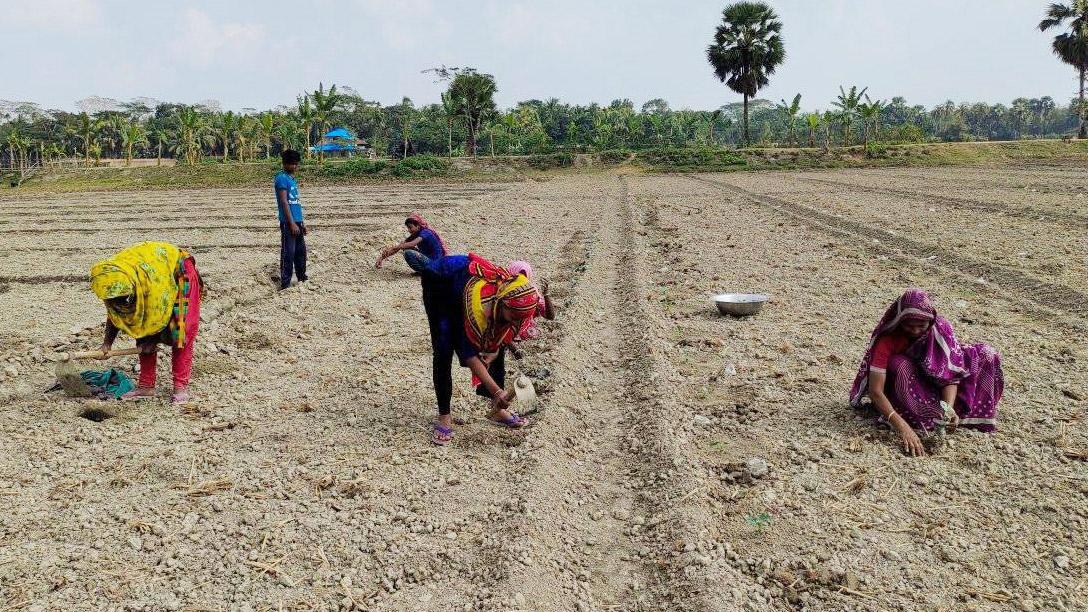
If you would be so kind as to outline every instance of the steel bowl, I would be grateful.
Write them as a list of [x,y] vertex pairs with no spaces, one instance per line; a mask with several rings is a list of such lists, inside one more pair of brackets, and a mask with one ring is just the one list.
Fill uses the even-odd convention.
[[754,315],[760,311],[764,303],[770,299],[770,295],[762,294],[728,293],[718,295],[714,297],[714,302],[721,314],[739,317]]

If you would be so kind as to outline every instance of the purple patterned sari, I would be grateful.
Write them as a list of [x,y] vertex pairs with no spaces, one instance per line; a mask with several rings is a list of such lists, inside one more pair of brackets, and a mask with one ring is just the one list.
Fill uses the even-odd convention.
[[958,385],[954,409],[960,419],[960,425],[986,432],[995,431],[997,406],[1002,395],[1004,384],[1000,355],[987,344],[960,346],[948,321],[937,314],[928,294],[918,289],[909,289],[891,305],[873,331],[850,393],[850,404],[857,408],[868,394],[868,382],[873,351],[877,341],[883,334],[895,331],[904,319],[921,319],[931,322],[927,331],[902,354],[893,356],[888,365],[885,393],[899,414],[915,429],[932,431],[944,416],[940,404],[942,388],[951,384]]

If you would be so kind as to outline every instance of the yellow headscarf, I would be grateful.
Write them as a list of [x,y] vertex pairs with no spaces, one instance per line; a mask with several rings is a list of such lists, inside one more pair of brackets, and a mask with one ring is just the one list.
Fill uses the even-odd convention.
[[[135,339],[153,335],[164,329],[169,323],[178,293],[178,288],[175,273],[178,265],[180,252],[179,248],[171,244],[162,242],[144,242],[126,248],[109,259],[97,263],[91,267],[91,287],[97,297],[106,302],[108,317],[113,324]],[[127,296],[135,296],[135,308],[129,312],[122,312],[110,307],[106,300]]]
[[501,301],[518,320],[532,316],[536,309],[539,298],[535,288],[524,275],[513,276],[509,272],[474,254],[470,254],[469,271],[472,275],[466,285],[464,295],[465,329],[469,341],[481,351],[492,352],[512,342],[520,326],[496,322],[496,305]]

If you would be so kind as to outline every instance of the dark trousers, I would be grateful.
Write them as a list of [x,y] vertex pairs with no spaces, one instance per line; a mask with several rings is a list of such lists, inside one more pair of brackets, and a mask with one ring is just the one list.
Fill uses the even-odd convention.
[[304,231],[305,227],[303,223],[298,223],[301,232],[296,236],[292,234],[289,224],[281,221],[280,283],[281,289],[289,288],[293,274],[297,277],[300,282],[308,279],[306,272],[307,254]]
[[428,321],[432,347],[432,379],[439,415],[450,415],[453,386],[452,368],[455,351],[454,342],[454,322],[442,306],[440,293],[427,278],[423,278],[423,302]]

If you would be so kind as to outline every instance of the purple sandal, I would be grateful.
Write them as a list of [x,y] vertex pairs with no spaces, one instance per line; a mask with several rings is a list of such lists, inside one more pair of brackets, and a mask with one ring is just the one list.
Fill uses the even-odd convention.
[[510,416],[504,419],[493,419],[489,417],[489,422],[497,426],[504,427],[508,429],[521,429],[528,426],[530,423],[530,419],[512,413]]
[[431,442],[439,446],[444,446],[450,443],[453,438],[453,432],[452,428],[448,428],[436,423],[433,426]]

